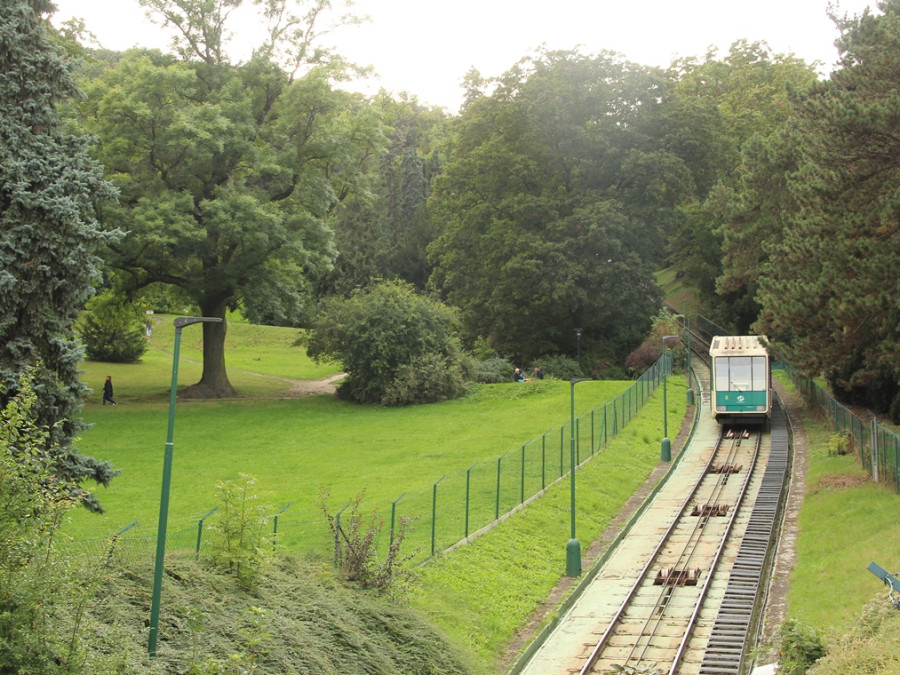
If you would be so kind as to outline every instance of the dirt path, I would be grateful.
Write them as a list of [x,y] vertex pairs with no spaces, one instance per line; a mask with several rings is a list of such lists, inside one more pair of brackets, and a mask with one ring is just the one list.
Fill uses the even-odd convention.
[[292,386],[285,397],[294,398],[322,394],[334,394],[336,391],[336,383],[343,379],[346,375],[344,372],[321,380],[290,380]]
[[267,398],[293,399],[313,395],[320,395],[324,394],[333,395],[336,391],[338,382],[346,377],[346,373],[341,373],[319,380],[301,380],[243,370],[235,370],[235,372],[285,383],[289,388]]

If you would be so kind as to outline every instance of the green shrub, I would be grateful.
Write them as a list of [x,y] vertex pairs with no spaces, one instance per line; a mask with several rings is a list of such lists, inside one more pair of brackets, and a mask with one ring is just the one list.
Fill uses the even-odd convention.
[[534,362],[531,366],[532,371],[534,367],[540,367],[543,371],[546,377],[550,377],[563,380],[569,380],[584,377],[584,372],[576,360],[564,355],[545,355]]
[[313,330],[299,342],[306,342],[308,355],[317,360],[333,360],[341,362],[348,375],[338,389],[338,397],[360,403],[382,403],[386,398],[393,405],[441,400],[464,393],[459,373],[462,352],[457,335],[458,320],[455,311],[430,297],[419,294],[411,285],[401,282],[387,282],[374,285],[347,298],[329,298],[318,315]]
[[48,432],[37,425],[33,413],[36,397],[32,389],[31,379],[29,375],[20,382],[18,392],[0,412],[0,587],[0,673],[43,673],[122,672],[121,665],[130,656],[113,627],[100,627],[87,611],[96,601],[98,592],[110,577],[109,569],[95,560],[82,565],[56,551],[54,537],[65,514],[77,504],[73,483],[60,478],[54,470],[45,446]]
[[891,403],[889,410],[889,416],[892,423],[895,424],[900,425],[900,391],[894,397]]
[[494,356],[479,360],[474,357],[467,358],[463,362],[463,375],[466,381],[488,384],[502,383],[510,379],[513,368],[512,364],[508,360]]
[[366,520],[359,511],[366,490],[359,492],[353,502],[346,507],[341,514],[335,515],[328,510],[327,501],[330,493],[320,488],[319,505],[327,520],[332,537],[335,543],[335,564],[346,581],[358,582],[363,588],[373,588],[384,591],[390,589],[403,573],[402,567],[412,556],[400,557],[400,550],[411,518],[401,517],[397,528],[392,532],[389,548],[384,560],[379,561],[375,544],[384,525],[376,508]]
[[810,627],[805,626],[794,620],[788,620],[781,626],[779,652],[779,675],[804,675],[816,661],[825,656],[825,648],[816,630]]
[[85,346],[86,355],[90,360],[118,363],[133,363],[138,361],[147,349],[147,342],[145,338],[145,320],[140,311],[133,305],[110,294],[104,294],[94,298],[88,305],[88,310],[81,322],[80,333]]
[[851,448],[852,440],[848,433],[838,433],[830,436],[827,445],[827,450],[829,455],[845,455],[849,453]]
[[416,356],[408,363],[400,366],[393,381],[387,388],[381,400],[381,404],[387,406],[397,406],[421,403],[434,403],[459,397],[465,390],[460,368],[451,366],[447,359],[437,354],[433,353]]
[[212,531],[210,560],[214,566],[234,574],[243,587],[251,588],[270,564],[273,556],[272,546],[267,526],[271,508],[260,501],[260,496],[255,492],[256,478],[241,472],[238,482],[228,481],[219,481],[216,488],[221,502],[217,519],[209,525]]

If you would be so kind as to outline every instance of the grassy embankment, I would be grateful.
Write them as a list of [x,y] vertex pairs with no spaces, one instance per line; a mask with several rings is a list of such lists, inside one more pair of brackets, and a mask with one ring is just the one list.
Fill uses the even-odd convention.
[[[322,378],[338,370],[309,363],[302,351],[289,346],[297,332],[232,323],[229,329],[229,365],[232,382],[250,398],[234,401],[179,402],[176,416],[175,465],[170,516],[170,532],[181,523],[189,527],[215,503],[215,482],[235,478],[241,471],[253,474],[275,510],[291,501],[290,513],[313,511],[319,483],[330,487],[336,505],[367,488],[367,502],[387,506],[407,490],[431,496],[432,484],[447,472],[460,476],[476,461],[486,465],[493,477],[498,456],[537,436],[567,421],[570,388],[566,382],[507,384],[479,388],[473,397],[445,404],[398,409],[352,406],[328,397],[282,398],[291,384],[276,378]],[[495,673],[506,646],[564,573],[565,543],[569,535],[568,482],[551,487],[546,496],[480,540],[421,569],[412,587],[413,604],[441,628],[459,649],[474,658],[477,673]],[[105,374],[112,374],[121,406],[102,408],[96,395],[84,415],[95,426],[85,434],[80,448],[87,454],[110,459],[124,471],[100,497],[108,513],[99,517],[77,512],[65,531],[74,536],[106,536],[136,519],[140,524],[131,532],[154,533],[171,369],[171,323],[164,319],[154,330],[151,349],[139,365],[86,364],[85,379],[98,391]],[[659,391],[649,405],[604,452],[579,471],[578,532],[586,549],[658,462],[661,427]],[[629,383],[584,382],[577,389],[577,414],[619,394]],[[199,336],[183,336],[179,383],[186,384],[199,378]],[[669,402],[670,423],[675,424],[684,413],[684,379],[671,378]],[[290,525],[281,520],[279,534]]]
[[[799,532],[796,543],[797,561],[791,574],[787,606],[788,617],[816,630],[826,645],[828,656],[810,672],[839,675],[900,673],[900,611],[887,611],[887,588],[865,568],[874,561],[891,571],[900,571],[900,497],[891,488],[873,483],[853,454],[835,454],[828,449],[832,432],[818,415],[807,412],[802,421],[808,443],[808,460],[805,495],[799,517]],[[786,378],[781,378],[787,389],[797,395]]]

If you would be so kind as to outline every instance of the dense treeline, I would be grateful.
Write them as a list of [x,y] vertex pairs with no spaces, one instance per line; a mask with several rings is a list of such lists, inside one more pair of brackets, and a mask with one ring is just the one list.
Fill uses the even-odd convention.
[[[652,272],[670,264],[699,294],[703,311],[733,330],[766,332],[780,353],[811,374],[825,373],[837,391],[884,412],[894,403],[899,416],[896,288],[891,294],[897,249],[894,147],[897,1],[854,19],[836,17],[841,64],[828,81],[818,81],[814,64],[772,52],[765,43],[737,41],[726,54],[677,61],[665,70],[629,63],[613,53],[535,52],[492,80],[468,73],[465,105],[457,116],[382,92],[372,99],[342,92],[338,83],[353,73],[348,64],[313,49],[313,29],[296,45],[275,30],[247,63],[229,63],[221,32],[201,30],[219,19],[202,13],[202,4],[156,1],[149,5],[171,23],[184,12],[197,12],[175,54],[135,51],[87,59],[79,124],[99,138],[97,155],[120,190],[118,204],[104,207],[102,223],[128,233],[106,256],[116,284],[130,293],[162,284],[177,288],[205,314],[224,317],[225,309],[239,307],[255,321],[310,326],[318,301],[390,280],[403,280],[458,309],[464,348],[484,347],[521,364],[549,355],[583,353],[586,371],[617,373],[627,354],[639,345],[661,303]],[[206,324],[203,395],[229,395],[222,343],[225,326]],[[272,54],[293,54],[290,70]]]
[[[397,279],[452,306],[459,314],[462,347],[524,363],[550,355],[581,355],[586,372],[614,374],[645,334],[661,302],[651,274],[669,264],[698,291],[705,313],[736,330],[766,332],[781,355],[811,374],[823,374],[849,400],[900,416],[897,286],[896,56],[898,1],[888,0],[859,18],[835,18],[841,60],[830,80],[817,80],[814,64],[771,52],[764,43],[736,42],[727,54],[678,61],[665,70],[633,64],[611,53],[535,52],[492,80],[468,73],[465,104],[458,116],[383,92],[372,99],[341,90],[340,82],[357,74],[356,68],[318,45],[332,3],[276,1],[265,12],[270,32],[246,63],[229,60],[225,36],[228,8],[197,1],[146,0],[158,20],[182,27],[171,54],[136,49],[123,54],[83,48],[75,25],[51,37],[79,58],[83,97],[64,109],[74,139],[87,131],[97,139],[92,150],[115,190],[87,185],[99,228],[78,230],[103,259],[102,281],[88,254],[81,278],[157,309],[190,307],[212,317],[238,307],[255,321],[311,327],[320,301]],[[204,324],[204,372],[196,393],[207,397],[233,394],[225,366],[224,324]],[[20,10],[47,16],[48,3],[22,2]],[[69,322],[90,290],[55,317]],[[63,238],[47,248],[59,263],[76,258],[58,255]],[[25,361],[24,352],[9,363],[9,381]],[[11,92],[12,122],[26,109]],[[6,298],[25,297],[24,275]],[[50,102],[61,103],[74,91],[63,86]],[[24,129],[54,129],[43,117]],[[49,40],[26,58],[51,53]],[[71,385],[65,390],[75,403],[82,394]],[[21,236],[8,226],[5,238]]]

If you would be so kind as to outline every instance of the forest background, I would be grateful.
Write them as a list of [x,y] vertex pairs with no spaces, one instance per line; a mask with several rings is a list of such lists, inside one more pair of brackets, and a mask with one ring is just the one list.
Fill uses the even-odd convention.
[[[810,375],[824,375],[843,400],[900,416],[894,262],[898,251],[894,150],[896,2],[856,19],[835,19],[842,64],[828,81],[817,81],[814,67],[790,55],[772,54],[764,43],[736,42],[727,54],[680,60],[663,70],[626,62],[613,53],[543,52],[524,58],[498,79],[468,74],[466,103],[456,117],[386,93],[369,98],[336,90],[334,83],[354,72],[351,65],[314,47],[324,5],[304,4],[307,13],[276,25],[248,62],[229,63],[221,30],[228,13],[205,14],[201,4],[147,1],[161,19],[185,27],[177,50],[116,53],[79,47],[77,27],[69,24],[63,42],[79,58],[82,98],[66,110],[73,130],[96,136],[95,152],[119,198],[98,204],[102,228],[123,234],[104,254],[104,288],[154,310],[195,306],[205,316],[224,317],[226,309],[240,308],[252,321],[312,327],[321,299],[349,295],[383,280],[401,279],[445,302],[459,312],[462,345],[525,363],[549,354],[581,354],[592,375],[622,374],[626,356],[640,344],[661,301],[652,273],[668,265],[699,294],[695,308],[736,331],[765,333],[779,353]],[[206,324],[202,395],[231,394],[224,362],[224,325]]]

